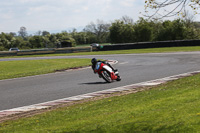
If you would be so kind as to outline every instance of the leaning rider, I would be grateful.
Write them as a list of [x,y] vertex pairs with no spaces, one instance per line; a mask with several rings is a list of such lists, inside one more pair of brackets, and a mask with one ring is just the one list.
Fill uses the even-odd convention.
[[95,74],[95,68],[97,63],[100,62],[101,62],[107,65],[115,72],[119,71],[118,70],[113,68],[108,62],[99,60],[97,61],[96,57],[95,59],[94,57],[91,61],[92,65],[92,68]]

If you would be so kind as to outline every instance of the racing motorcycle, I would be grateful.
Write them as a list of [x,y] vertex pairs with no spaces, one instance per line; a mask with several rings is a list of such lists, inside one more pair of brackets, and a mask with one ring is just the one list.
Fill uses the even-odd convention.
[[118,70],[117,72],[115,72],[111,69],[113,68],[111,68],[107,65],[101,62],[97,62],[95,68],[94,72],[95,71],[97,74],[98,72],[99,77],[104,79],[106,82],[110,83],[115,80],[117,81],[121,81],[121,76],[120,78]]

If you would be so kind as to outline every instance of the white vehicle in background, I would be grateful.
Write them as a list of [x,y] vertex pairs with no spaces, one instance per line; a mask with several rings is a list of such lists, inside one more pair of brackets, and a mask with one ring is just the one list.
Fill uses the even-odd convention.
[[93,43],[89,46],[91,46],[93,51],[98,51],[100,49],[100,45],[97,43]]
[[93,43],[89,46],[95,47],[99,47],[100,45],[96,43]]
[[10,48],[9,51],[21,51],[17,48]]

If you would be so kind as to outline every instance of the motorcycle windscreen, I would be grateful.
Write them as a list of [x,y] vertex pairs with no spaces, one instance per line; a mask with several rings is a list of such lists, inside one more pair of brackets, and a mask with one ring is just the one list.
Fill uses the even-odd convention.
[[111,68],[109,66],[105,65],[102,67],[111,73],[113,72]]
[[101,65],[101,62],[97,62],[95,68],[95,70],[99,70]]

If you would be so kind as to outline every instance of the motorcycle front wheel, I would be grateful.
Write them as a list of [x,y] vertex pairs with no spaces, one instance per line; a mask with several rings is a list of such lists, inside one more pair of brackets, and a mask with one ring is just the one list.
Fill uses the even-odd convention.
[[120,78],[119,74],[116,80],[117,81],[121,81],[121,76]]

